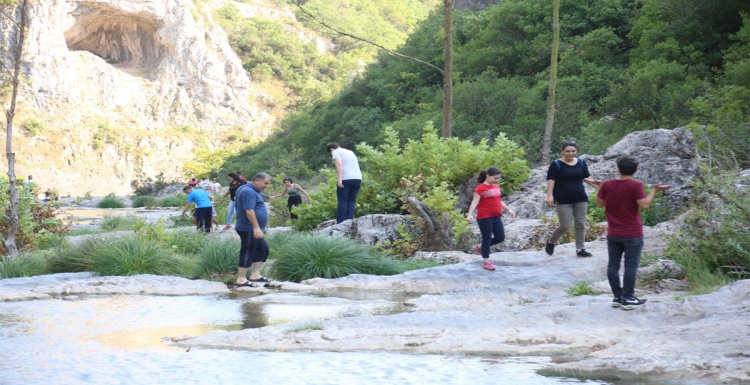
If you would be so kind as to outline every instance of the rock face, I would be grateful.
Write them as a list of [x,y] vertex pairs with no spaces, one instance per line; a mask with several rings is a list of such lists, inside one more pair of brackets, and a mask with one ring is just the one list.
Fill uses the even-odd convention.
[[[22,72],[26,77],[19,90],[19,109],[14,129],[23,137],[22,126],[25,120],[32,118],[42,121],[50,132],[33,135],[32,139],[15,141],[19,175],[33,174],[39,180],[48,182],[42,188],[55,187],[63,194],[82,194],[89,190],[95,195],[130,193],[130,181],[141,173],[153,177],[162,171],[168,179],[183,177],[181,170],[182,162],[193,158],[197,148],[214,146],[212,132],[229,128],[257,137],[268,135],[273,118],[254,104],[250,81],[240,61],[230,47],[223,29],[213,23],[209,11],[200,9],[190,0],[126,0],[56,1],[35,2],[31,5],[27,41],[24,50]],[[15,31],[5,18],[0,18],[0,46],[6,47],[15,41]],[[206,143],[199,144],[180,136],[180,130],[206,130]],[[2,49],[0,59],[6,67],[12,68],[10,54]],[[67,178],[59,177],[63,170]]]
[[389,241],[393,241],[401,237],[396,230],[398,226],[408,224],[409,217],[401,215],[371,214],[336,224],[334,220],[325,222],[320,225],[316,231],[322,234],[329,235],[345,236],[359,240],[366,244],[371,245]]

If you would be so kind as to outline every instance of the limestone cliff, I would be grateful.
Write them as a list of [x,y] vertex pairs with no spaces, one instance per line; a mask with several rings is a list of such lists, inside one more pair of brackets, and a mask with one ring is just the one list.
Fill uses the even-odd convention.
[[[46,187],[57,187],[62,194],[81,194],[90,190],[94,195],[111,193],[129,193],[131,180],[140,173],[151,177],[163,171],[168,178],[182,178],[181,164],[193,157],[195,148],[216,148],[232,133],[257,138],[267,136],[273,117],[255,104],[250,81],[239,60],[228,44],[224,31],[213,23],[209,12],[200,10],[191,0],[46,0],[35,2],[29,13],[30,21],[22,68],[24,77],[20,91],[18,113],[14,126],[14,151],[17,155],[17,172],[22,176],[33,174]],[[6,48],[12,44],[14,30],[5,18],[0,18],[0,46]],[[41,122],[45,130],[31,135],[21,126],[30,118]],[[6,49],[1,49],[0,60],[10,68],[11,59]],[[0,100],[6,105],[7,90],[0,90]],[[0,77],[0,84],[8,78]]]

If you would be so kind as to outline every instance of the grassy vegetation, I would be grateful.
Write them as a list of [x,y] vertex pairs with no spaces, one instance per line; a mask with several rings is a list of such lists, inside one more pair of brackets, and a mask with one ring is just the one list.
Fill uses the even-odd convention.
[[219,276],[225,276],[236,273],[238,266],[238,258],[240,247],[240,241],[236,238],[229,239],[219,238],[210,238],[200,250],[197,254],[198,260],[193,275],[200,278],[209,279]]
[[303,324],[289,329],[284,332],[288,334],[293,333],[311,330],[323,330],[324,328],[322,324],[323,323],[315,322],[317,323],[313,323]]
[[143,226],[144,220],[134,215],[114,215],[112,216],[105,216],[100,224],[100,228],[104,231],[121,231],[134,230],[137,226]]
[[119,199],[113,195],[108,195],[102,199],[97,205],[98,208],[124,208],[125,204]]
[[570,297],[588,295],[596,295],[603,294],[603,292],[598,292],[590,289],[590,285],[594,282],[590,281],[581,281],[574,283],[574,285],[567,289],[566,292]]
[[13,256],[6,256],[0,259],[0,279],[24,277],[34,276],[44,274],[47,272],[47,267],[42,253],[38,252],[26,252]]

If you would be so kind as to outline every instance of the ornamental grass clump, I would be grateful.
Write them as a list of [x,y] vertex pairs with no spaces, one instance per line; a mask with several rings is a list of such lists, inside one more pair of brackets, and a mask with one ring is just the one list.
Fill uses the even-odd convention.
[[353,274],[394,275],[404,271],[397,261],[378,254],[369,246],[341,237],[334,237],[316,234],[299,234],[290,237],[274,251],[275,259],[268,273],[274,278],[279,280],[297,282],[316,277],[327,278],[337,278]]
[[98,208],[124,208],[125,204],[119,199],[112,194],[105,196],[97,205]]
[[132,198],[131,205],[133,208],[144,207],[157,207],[158,203],[153,195],[143,195],[141,196],[136,196]]
[[176,196],[166,197],[162,199],[157,200],[156,206],[161,207],[183,207],[186,203],[186,195],[182,194]]
[[200,250],[197,256],[198,260],[194,270],[193,276],[203,278],[210,278],[214,275],[226,275],[236,272],[238,265],[238,258],[240,247],[240,243],[239,239],[233,238],[229,240],[218,238],[210,238]]
[[27,277],[45,274],[48,272],[46,263],[42,255],[37,252],[25,252],[14,256],[6,255],[0,259],[0,279]]
[[135,236],[129,236],[121,238],[108,240],[104,247],[91,251],[91,270],[103,276],[126,276],[142,274],[169,275],[179,275],[183,274],[181,261],[171,252],[160,247],[156,242]]

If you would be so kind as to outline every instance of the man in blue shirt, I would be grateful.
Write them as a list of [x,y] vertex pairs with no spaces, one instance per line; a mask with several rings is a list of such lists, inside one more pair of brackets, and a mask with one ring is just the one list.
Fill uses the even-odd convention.
[[191,186],[185,186],[182,191],[188,194],[187,203],[181,215],[182,218],[190,207],[191,203],[195,203],[196,207],[195,213],[194,215],[197,221],[198,229],[203,228],[206,233],[210,233],[211,227],[212,214],[213,210],[211,201],[206,191],[201,189],[196,189]]
[[[236,190],[235,201],[235,210],[237,218],[235,230],[240,237],[241,243],[239,258],[238,276],[235,285],[242,286],[255,287],[255,283],[265,284],[270,281],[259,274],[262,263],[266,261],[269,253],[268,245],[263,237],[268,218],[268,212],[261,192],[269,185],[271,178],[269,174],[262,172],[255,175],[250,183],[241,186]],[[249,266],[253,266],[248,280],[246,277]]]

